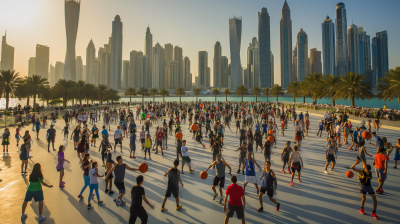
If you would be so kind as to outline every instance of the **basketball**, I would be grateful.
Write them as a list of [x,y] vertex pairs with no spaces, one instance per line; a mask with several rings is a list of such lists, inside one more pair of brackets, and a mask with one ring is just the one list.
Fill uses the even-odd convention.
[[183,135],[181,132],[177,132],[175,137],[179,139],[182,139]]
[[207,179],[208,175],[209,174],[205,171],[202,171],[200,174],[200,178],[204,180]]
[[354,175],[355,174],[351,171],[347,171],[346,174],[346,175],[348,178],[352,178]]
[[216,110],[218,110],[218,107],[216,107]]
[[139,171],[142,173],[146,173],[148,169],[148,165],[145,163],[141,163],[139,166]]
[[135,108],[138,109],[138,107]]
[[273,142],[275,140],[273,136],[270,136],[266,139],[270,142]]
[[367,131],[365,131],[362,133],[362,137],[365,139],[369,140],[371,137],[371,133]]
[[274,133],[273,129],[272,131],[271,129],[268,133],[269,135],[273,135]]
[[150,115],[147,115],[147,118],[150,118]]

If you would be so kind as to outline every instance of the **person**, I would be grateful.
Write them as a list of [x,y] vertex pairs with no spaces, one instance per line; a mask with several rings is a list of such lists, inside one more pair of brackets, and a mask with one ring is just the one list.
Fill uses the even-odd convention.
[[265,161],[270,161],[271,155],[271,142],[267,140],[264,144],[263,149],[261,152],[262,154],[264,150],[264,157]]
[[140,138],[141,142],[142,150],[144,150],[145,143],[146,133],[144,129],[144,126],[142,126],[142,131],[140,133]]
[[133,171],[138,171],[139,169],[130,167],[126,164],[123,163],[123,161],[122,156],[117,156],[117,160],[118,164],[117,164],[110,169],[107,174],[105,179],[107,180],[110,175],[111,175],[113,171],[115,175],[114,184],[117,188],[119,191],[119,196],[115,199],[113,201],[116,205],[117,207],[126,203],[126,202],[122,200],[122,198],[126,192],[125,187],[124,181],[125,173],[126,169]]
[[64,188],[65,186],[65,182],[63,182],[64,172],[64,161],[68,161],[66,162],[70,163],[70,161],[66,160],[64,155],[65,147],[64,145],[60,145],[59,147],[58,156],[58,162],[56,166],[57,173],[58,172],[60,172],[59,186],[60,188]]
[[114,148],[114,153],[116,149],[116,147],[119,143],[120,145],[120,149],[122,154],[122,139],[123,141],[122,133],[121,126],[118,125],[116,131],[115,129],[114,139],[115,143]]
[[320,134],[320,138],[321,137],[323,129],[324,129],[325,125],[324,126],[324,122],[322,119],[321,122],[319,124],[319,129],[317,133],[317,137],[319,133]]
[[290,146],[291,142],[289,141],[286,142],[286,146],[287,147],[283,148],[281,155],[281,160],[283,163],[282,169],[282,173],[286,173],[284,169],[285,169],[285,165],[288,164],[288,170],[289,174],[291,174],[290,167],[289,158],[291,154],[292,150],[292,148]]
[[35,125],[37,136],[37,140],[41,140],[39,138],[40,127],[41,129],[40,119],[38,118],[35,123]]
[[297,145],[293,147],[294,151],[290,155],[288,166],[290,164],[292,170],[291,175],[291,179],[290,186],[294,186],[293,181],[296,170],[298,175],[297,181],[298,179],[298,182],[301,182],[300,177],[301,176],[300,172],[302,167],[304,168],[302,157],[298,150],[298,146]]
[[378,151],[374,158],[373,165],[375,166],[376,176],[377,176],[379,185],[376,191],[377,194],[383,194],[384,192],[382,188],[385,180],[386,178],[387,168],[388,156],[386,155],[386,151],[384,147],[382,146],[381,145],[378,149]]
[[105,168],[105,176],[106,176],[105,180],[106,184],[106,188],[105,193],[110,195],[114,193],[114,191],[112,191],[112,186],[113,180],[112,182],[113,176],[112,172],[109,176],[107,175],[109,171],[110,171],[113,166],[114,165],[118,164],[116,163],[112,160],[112,153],[110,152],[108,152],[107,157]]
[[[227,187],[225,194],[224,202],[224,206],[223,209],[226,214],[224,222],[226,224],[228,224],[229,220],[229,218],[233,217],[233,214],[236,213],[238,219],[240,219],[242,224],[245,224],[244,209],[245,211],[245,195],[244,190],[242,186],[236,184],[237,182],[237,177],[235,176],[231,176],[231,178],[232,184]],[[228,208],[227,205],[227,200],[229,196]]]
[[19,145],[19,143],[21,135],[20,136],[21,125],[17,125],[19,126],[17,127],[15,136],[17,143],[17,148]]
[[28,154],[29,148],[27,144],[25,143],[24,142],[21,146],[20,151],[21,151],[20,156],[20,160],[22,161],[21,168],[21,172],[24,176],[25,175],[27,174],[28,158]]
[[[162,155],[164,155],[163,152],[162,140],[163,140],[164,133],[162,129],[163,128],[158,128],[158,127],[156,128],[160,131],[156,132],[156,137],[155,135],[156,141],[156,152],[154,153],[158,154],[158,148],[160,145]],[[183,134],[179,131],[178,133],[179,133]]]
[[131,133],[130,140],[130,158],[134,158],[134,159],[136,158],[135,154],[136,148],[136,129],[133,129]]
[[327,159],[327,162],[325,166],[325,170],[324,173],[327,174],[328,174],[327,169],[328,166],[331,161],[332,163],[331,171],[335,171],[334,168],[337,158],[337,152],[336,154],[337,149],[335,141],[331,141],[331,143],[327,148],[326,152],[325,159]]
[[89,171],[90,185],[89,184],[90,192],[88,198],[88,203],[87,207],[90,208],[91,206],[90,200],[93,199],[93,191],[95,191],[99,207],[103,202],[104,201],[100,201],[100,199],[98,189],[98,181],[97,177],[104,177],[104,175],[99,175],[98,170],[98,164],[95,160],[91,165],[92,165],[92,169]]
[[353,149],[357,151],[358,140],[359,130],[357,127],[353,133],[352,138],[352,143],[349,149],[350,150],[352,150],[353,144],[355,147],[355,149]]
[[63,137],[64,142],[66,140],[68,140],[69,129],[69,125],[68,122],[61,132],[62,133],[64,133],[64,139]]
[[276,204],[276,210],[279,211],[280,207],[280,203],[277,202],[273,197],[274,194],[276,194],[277,184],[277,179],[275,173],[271,169],[271,165],[270,161],[266,161],[265,163],[265,167],[263,168],[262,175],[260,179],[261,180],[263,179],[262,185],[259,192],[258,191],[259,200],[261,207],[256,211],[258,212],[262,212],[263,210],[263,201],[262,197],[266,192],[269,199],[269,200],[275,204]]
[[43,208],[43,199],[44,201],[42,186],[43,185],[51,188],[53,185],[46,184],[43,180],[44,178],[41,169],[41,167],[40,163],[36,163],[33,167],[32,171],[29,177],[29,181],[30,183],[28,188],[26,194],[23,205],[22,206],[22,210],[21,221],[23,221],[24,222],[27,218],[27,214],[25,214],[25,212],[28,202],[30,202],[34,198],[35,202],[39,202],[39,215],[38,220],[39,222],[47,218],[44,216],[42,216]]
[[142,185],[144,181],[144,176],[140,175],[136,177],[136,185],[133,186],[131,192],[131,198],[132,203],[130,209],[130,213],[129,224],[135,224],[136,221],[138,217],[141,219],[141,224],[146,224],[148,220],[148,215],[146,211],[143,207],[142,204],[142,200],[153,209],[154,209],[154,207],[148,200],[145,195],[145,193],[144,189]]
[[8,146],[10,143],[10,133],[8,128],[5,128],[5,130],[2,136],[2,142],[3,148],[3,152],[7,152],[8,154]]
[[182,150],[182,172],[180,173],[184,174],[183,168],[185,164],[187,164],[189,168],[190,174],[194,172],[194,169],[191,168],[191,160],[189,156],[188,155],[188,150],[186,146],[186,140],[183,140],[182,145],[181,152]]
[[242,174],[244,175],[245,164],[245,160],[247,151],[247,147],[246,144],[244,144],[242,145],[234,151],[237,152],[235,151],[240,151],[239,154],[239,164],[237,173],[240,173],[241,166],[242,168]]
[[395,150],[394,163],[394,167],[392,168],[397,169],[397,161],[400,160],[400,139],[398,139],[397,142],[398,143],[394,146]]
[[218,195],[218,193],[216,191],[216,186],[220,185],[219,186],[219,190],[220,196],[219,204],[221,204],[223,199],[223,195],[222,190],[224,188],[225,180],[225,167],[228,167],[229,171],[229,175],[232,176],[231,173],[231,167],[227,164],[225,160],[222,160],[222,156],[220,154],[217,156],[217,160],[215,161],[211,164],[209,166],[205,171],[206,172],[213,166],[217,167],[216,168],[216,174],[213,181],[212,188],[214,192],[213,201]]
[[372,197],[373,201],[373,211],[371,214],[371,216],[378,220],[379,219],[377,215],[376,216],[377,202],[376,197],[373,189],[371,185],[372,174],[371,171],[371,166],[368,164],[364,165],[362,170],[357,169],[354,167],[358,164],[356,163],[349,168],[358,173],[360,182],[360,192],[362,195],[361,205],[360,212],[363,216],[365,214],[364,209],[364,207],[366,199],[366,193],[367,193]]
[[96,139],[99,138],[98,131],[99,133],[99,130],[96,125],[97,124],[94,124],[92,129],[91,131],[92,135],[91,146],[94,145],[92,146],[96,147]]
[[245,190],[246,187],[248,182],[249,182],[251,179],[254,184],[258,195],[259,190],[258,186],[257,181],[254,164],[261,170],[260,166],[257,163],[255,159],[250,156],[252,155],[249,151],[247,154],[247,159],[246,157],[244,161],[246,165],[245,181],[244,182],[243,189]]
[[179,204],[179,183],[181,183],[182,187],[184,186],[182,181],[180,177],[180,173],[178,169],[179,164],[179,160],[180,159],[176,158],[173,163],[174,166],[171,168],[166,172],[165,172],[164,176],[168,176],[168,182],[166,191],[165,196],[162,203],[161,211],[164,211],[164,207],[168,197],[170,197],[172,193],[174,197],[176,202],[176,210],[178,210],[182,209],[182,205]]
[[[74,134],[73,136],[74,146],[75,151],[78,147],[80,139],[79,138],[81,133],[80,126],[81,125],[77,125],[74,130],[73,132]],[[72,139],[72,134],[71,137]]]
[[82,193],[83,193],[86,188],[90,185],[89,171],[90,171],[92,161],[89,161],[90,156],[87,152],[84,156],[84,157],[81,164],[81,168],[82,168],[84,172],[83,176],[84,180],[84,185],[82,189],[81,190],[80,194],[78,196],[79,199],[83,199]]
[[49,151],[50,143],[52,143],[53,151],[55,151],[54,147],[54,143],[56,135],[56,130],[55,130],[53,125],[54,124],[50,125],[50,129],[47,130],[47,134],[46,137],[48,144],[48,152],[51,152]]
[[150,135],[151,134],[147,134],[146,138],[145,139],[145,155],[144,159],[146,160],[146,155],[148,151],[149,156],[149,160],[151,160],[151,157],[150,150],[152,146],[152,141]]

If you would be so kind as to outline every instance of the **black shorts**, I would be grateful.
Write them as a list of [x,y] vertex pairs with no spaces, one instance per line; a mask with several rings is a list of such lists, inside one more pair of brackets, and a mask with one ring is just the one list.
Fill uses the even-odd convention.
[[50,142],[54,143],[54,138],[48,138],[47,141],[48,143],[52,143]]
[[176,153],[181,153],[181,149],[182,147],[181,146],[177,146],[176,151],[178,152]]
[[226,210],[226,216],[229,217],[233,217],[233,214],[236,213],[238,219],[240,219],[244,218],[244,211],[243,206],[236,206],[230,205],[228,202],[228,208]]
[[115,140],[115,144],[121,144],[122,146],[122,140],[118,138],[116,139]]
[[269,189],[265,188],[262,186],[261,185],[260,192],[264,194],[266,193],[268,197],[271,197],[272,199],[274,191],[273,189]]
[[[112,179],[113,179],[114,175],[113,177],[113,173],[111,173],[108,178],[109,180]],[[107,172],[105,172],[105,176],[107,176]]]
[[334,154],[328,154],[327,159],[328,162],[335,162],[335,158]]
[[213,181],[213,185],[215,186],[219,185],[219,187],[224,188],[225,181],[225,177],[221,177],[215,176],[214,180]]
[[218,133],[219,136],[223,138],[224,138],[224,134],[222,133]]
[[258,146],[262,147],[262,141],[256,141],[256,146]]
[[124,182],[114,182],[115,187],[116,186],[119,191],[119,193],[125,193],[126,192]]
[[358,144],[358,140],[353,138],[353,143]]
[[142,144],[146,143],[145,142],[145,139],[140,139]]
[[172,193],[174,197],[174,198],[178,198],[179,196],[179,188],[177,189],[171,189],[167,188],[165,195],[166,198],[167,196],[167,198],[171,196]]
[[134,129],[130,129],[130,134],[133,134],[134,133]]
[[284,164],[287,164],[289,160],[289,155],[285,155],[285,153],[282,157],[282,160]]
[[301,171],[301,166],[300,162],[293,162],[291,166],[292,173],[295,173],[296,169],[298,173]]
[[157,143],[157,146],[162,146],[162,141],[157,141],[156,145]]

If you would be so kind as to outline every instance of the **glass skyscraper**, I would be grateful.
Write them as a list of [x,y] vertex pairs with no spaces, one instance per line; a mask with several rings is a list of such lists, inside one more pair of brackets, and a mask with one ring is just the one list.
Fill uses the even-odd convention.
[[[237,87],[243,84],[242,73],[241,61],[240,56],[241,38],[242,28],[242,18],[240,17],[234,17],[229,19],[229,27],[230,45],[231,61],[233,85],[233,90],[236,90]],[[200,77],[200,85],[203,85],[202,80]]]
[[358,73],[360,73],[360,69],[359,44],[358,28],[356,25],[352,24],[348,29],[348,47],[349,55],[348,59],[349,67],[349,72]]
[[334,25],[331,18],[330,20],[329,16],[328,15],[322,24],[322,43],[323,65],[323,74],[327,74],[336,75],[336,71],[335,52],[335,38]]
[[123,25],[121,21],[121,19],[119,15],[117,15],[112,23],[112,27],[111,48],[111,65],[110,82],[109,84],[110,88],[116,89],[120,89],[121,87],[122,69],[122,53],[123,29]]
[[292,27],[290,14],[290,10],[286,0],[285,1],[281,12],[280,29],[280,43],[281,65],[281,86],[286,89],[290,83],[294,81],[292,70]]
[[336,74],[339,75],[343,76],[344,74],[348,72],[348,51],[347,28],[347,20],[346,15],[345,4],[341,2],[339,2],[336,6],[335,17],[336,33]]
[[76,61],[75,56],[76,58],[75,48],[78,28],[80,11],[80,0],[65,0],[65,17],[66,33],[67,45],[65,61],[64,72],[64,79],[69,79],[77,82],[76,69]]
[[258,15],[258,35],[259,59],[260,63],[259,66],[260,68],[259,77],[254,77],[254,81],[260,80],[259,87],[264,88],[269,87],[270,89],[274,85],[273,81],[273,77],[271,77],[271,52],[270,29],[270,17],[267,11],[267,8],[263,7]]
[[296,81],[302,82],[305,78],[308,73],[308,62],[309,64],[308,55],[308,37],[306,33],[301,29],[297,36],[297,44],[296,42],[297,50],[297,74]]

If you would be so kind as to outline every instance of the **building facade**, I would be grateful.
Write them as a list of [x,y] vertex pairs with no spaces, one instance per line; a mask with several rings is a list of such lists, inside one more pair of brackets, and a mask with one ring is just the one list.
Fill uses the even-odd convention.
[[314,48],[310,49],[310,55],[309,62],[310,68],[309,73],[313,74],[320,73],[321,75],[322,71],[321,53],[321,51],[318,51],[317,48]]
[[222,50],[221,45],[219,41],[217,41],[214,46],[214,50],[213,69],[213,87],[216,88],[221,88],[222,72]]
[[76,72],[78,82],[79,80],[83,80],[83,63],[82,58],[81,56],[77,56],[76,59]]
[[297,74],[296,81],[302,82],[305,78],[309,72],[308,69],[308,65],[309,61],[308,56],[308,37],[306,33],[303,29],[301,29],[297,36],[297,40],[296,44],[297,48]]
[[348,64],[349,72],[358,73],[360,73],[360,61],[359,52],[360,54],[359,47],[359,43],[358,28],[356,25],[352,24],[348,29],[348,54],[349,52],[348,59]]
[[6,36],[6,32],[5,34],[2,38],[2,42],[1,57],[1,70],[9,70],[13,71],[14,69],[14,47],[11,46],[7,44]]
[[35,74],[47,79],[50,77],[48,77],[49,71],[49,60],[50,52],[49,47],[42,45],[37,44],[36,49],[35,70]]
[[207,77],[208,59],[208,55],[207,51],[199,51],[198,56],[198,71],[199,83],[198,81],[199,86],[197,87],[202,88],[208,87],[207,86]]
[[335,14],[336,38],[336,75],[344,76],[344,74],[348,72],[348,51],[347,20],[346,13],[345,4],[341,2],[339,2],[336,6]]
[[323,65],[323,74],[327,74],[336,75],[336,71],[335,44],[335,39],[334,24],[328,15],[322,24],[322,43]]
[[147,79],[146,77],[146,83],[144,86],[144,87],[149,88],[151,88],[152,82],[152,61],[153,41],[151,32],[149,27],[147,27],[145,37],[145,44],[144,42],[145,47],[144,56],[146,56],[146,64],[147,62],[146,70]]
[[137,67],[136,69],[137,63],[137,59],[139,55],[143,56],[143,52],[139,52],[134,50],[130,52],[130,64],[128,80],[128,88],[136,88],[136,85],[138,81],[137,72]]
[[91,82],[93,80],[90,78],[91,70],[90,72],[91,67],[90,65],[93,60],[96,60],[96,51],[95,46],[92,40],[93,39],[91,39],[86,49],[86,74],[83,75],[86,75],[86,81],[87,83],[96,84]]
[[112,27],[111,48],[111,67],[110,80],[109,78],[110,83],[109,86],[113,89],[117,89],[115,90],[121,89],[122,67],[122,63],[123,29],[123,24],[119,15],[117,15],[112,23]]
[[[240,17],[234,17],[229,19],[229,31],[230,45],[231,63],[231,67],[233,86],[234,89],[243,84],[242,69],[240,55],[241,40],[242,28],[242,18]],[[202,82],[201,79],[200,77],[200,82]]]
[[176,60],[170,62],[169,75],[170,80],[169,83],[169,89],[174,90],[176,90],[178,87],[178,76],[179,64]]
[[175,46],[174,49],[174,61],[178,63],[178,87],[183,87],[183,51],[181,47],[177,46]]
[[34,73],[35,75],[35,71],[36,59],[35,57],[30,57],[30,59],[28,61],[28,77],[31,77]]
[[50,65],[49,80],[48,78],[49,84],[52,88],[55,84],[55,66],[52,65],[52,62]]
[[191,90],[192,88],[192,73],[190,71],[190,61],[188,57],[185,57],[184,60],[183,73],[184,71],[184,87],[182,87],[186,90]]
[[76,58],[75,48],[79,21],[80,9],[80,0],[65,0],[65,18],[67,47],[66,52],[64,71],[64,79],[68,79],[70,80],[77,81],[76,70]]
[[123,85],[120,87],[126,89],[129,88],[129,79],[130,65],[130,61],[128,60],[124,60],[122,66],[122,81],[121,85]]
[[293,65],[292,64],[292,26],[291,21],[290,10],[286,0],[281,12],[280,29],[280,43],[281,65],[281,85],[285,90],[290,83],[294,81],[294,78],[292,70]]
[[228,58],[226,56],[222,56],[221,59],[221,88],[228,88],[228,84],[227,69],[229,64],[228,62]]
[[[259,80],[259,86],[262,88],[270,87],[269,88],[273,87],[273,78],[271,74],[271,51],[270,28],[270,17],[267,10],[264,6],[258,14],[258,38],[259,64],[259,75],[256,74],[254,77],[255,80]],[[255,67],[253,73],[257,73]]]
[[153,64],[152,71],[153,71],[152,76],[152,88],[163,89],[165,85],[165,68],[164,61],[165,63],[164,56],[164,50],[162,46],[158,43],[153,48],[152,57],[153,55],[153,61],[152,59]]
[[57,83],[59,79],[64,79],[64,63],[59,61],[57,61],[55,65],[55,83]]

